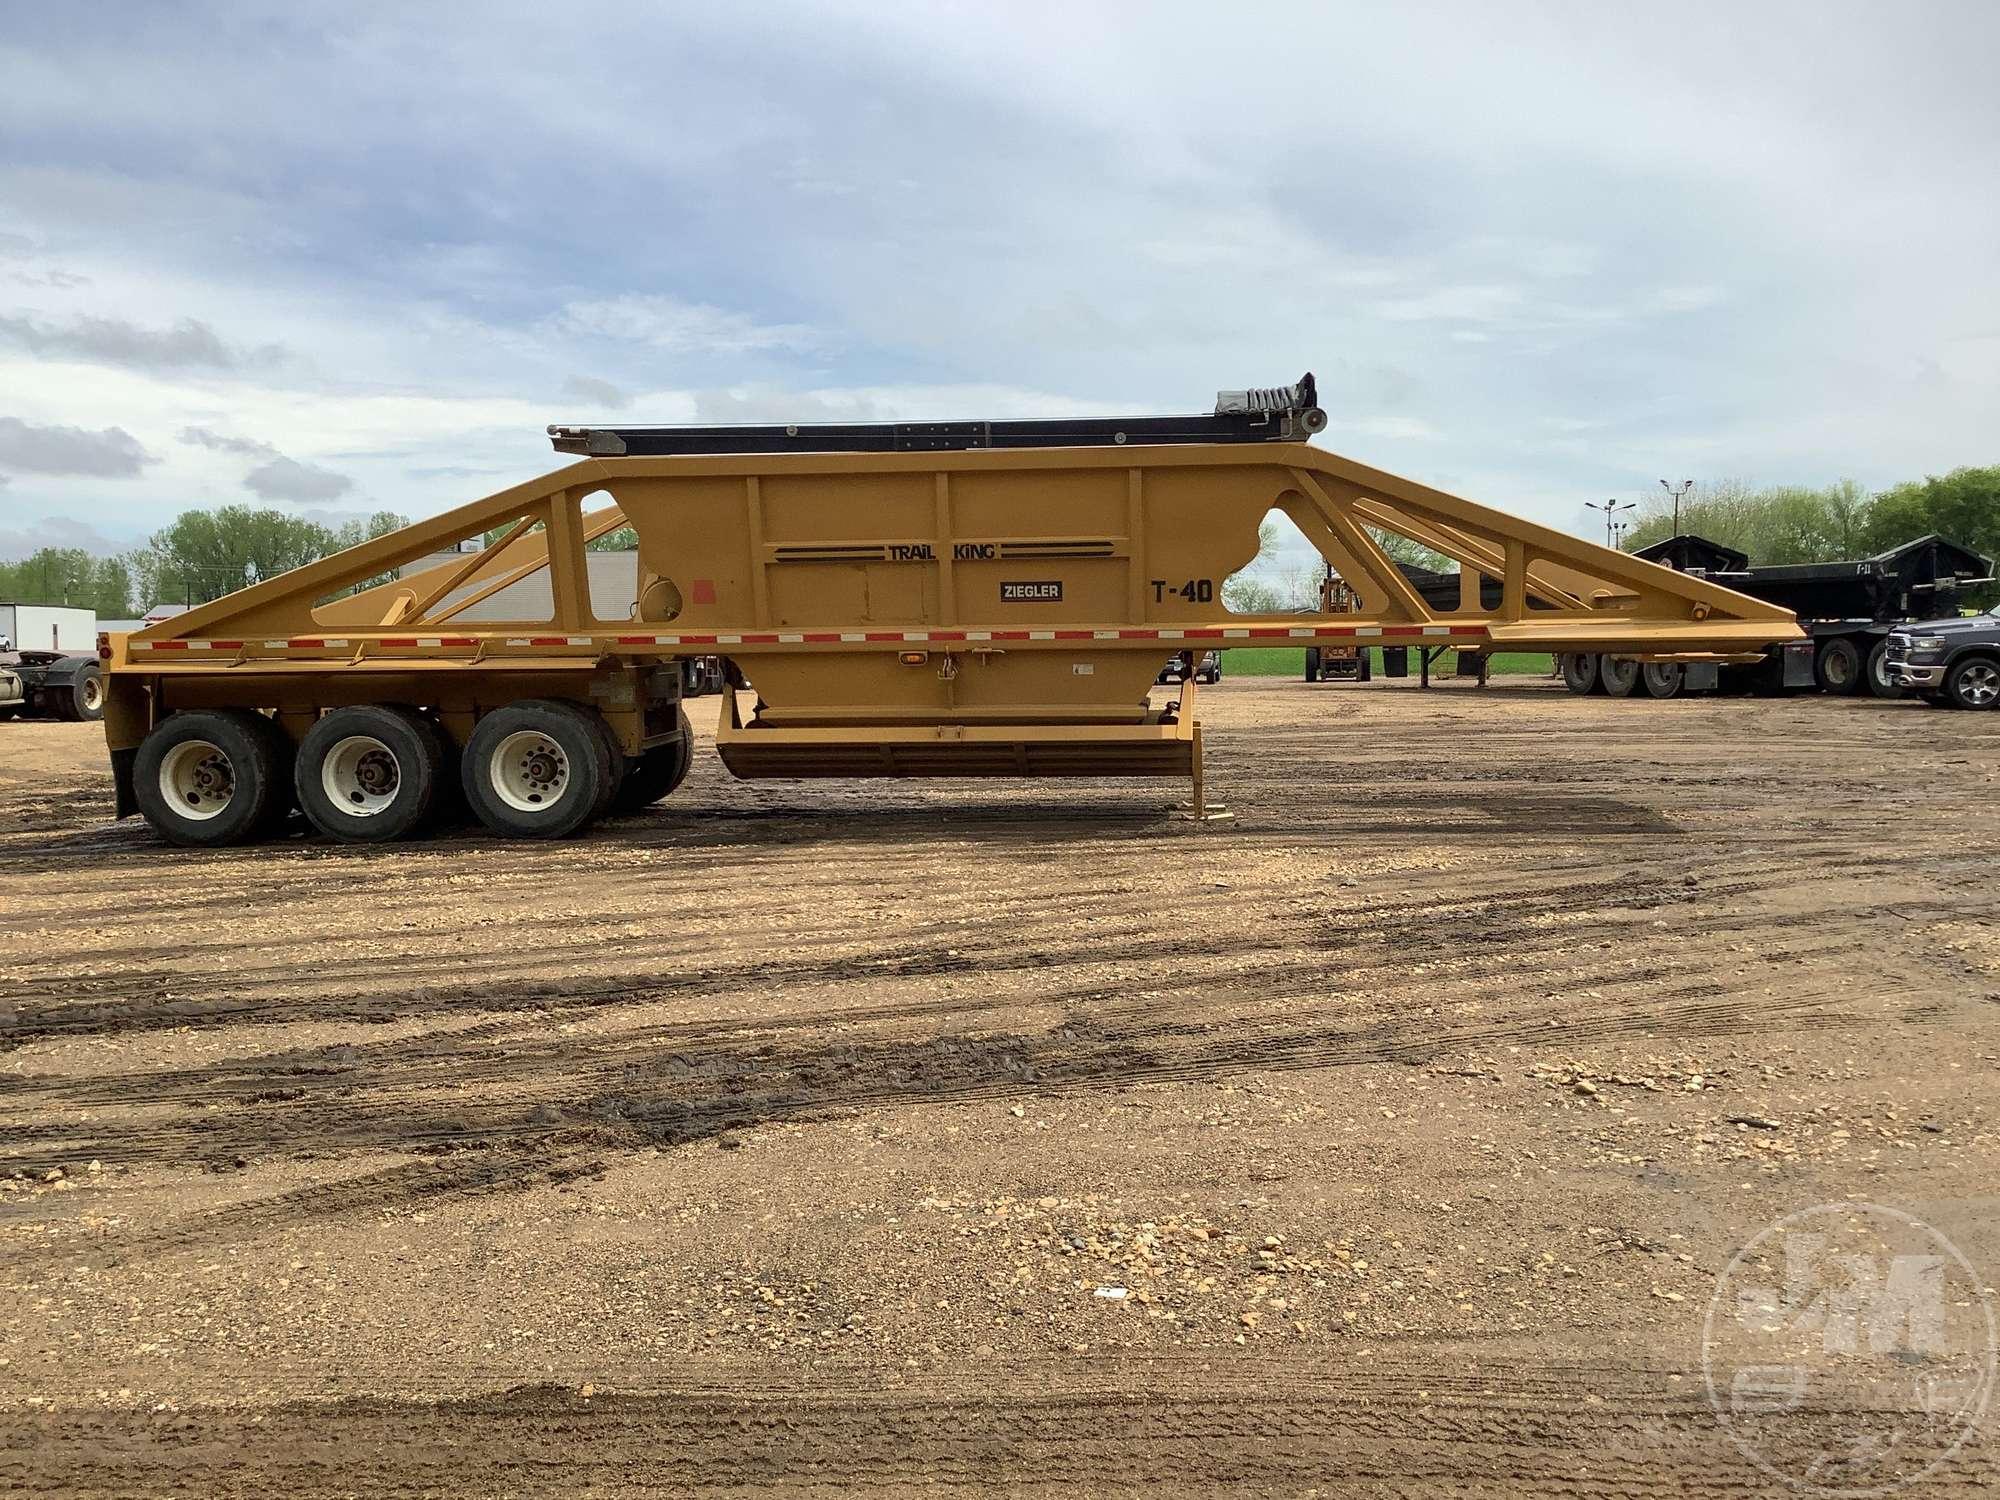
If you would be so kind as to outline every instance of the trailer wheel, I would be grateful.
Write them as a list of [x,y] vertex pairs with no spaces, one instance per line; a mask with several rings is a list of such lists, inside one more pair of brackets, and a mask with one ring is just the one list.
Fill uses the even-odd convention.
[[1626,698],[1633,695],[1639,684],[1641,664],[1628,658],[1616,658],[1606,655],[1599,658],[1599,676],[1603,692],[1614,698]]
[[104,693],[101,669],[94,660],[78,663],[67,685],[44,689],[43,702],[54,716],[65,721],[98,721],[103,717]]
[[1320,680],[1322,655],[1319,647],[1307,647],[1305,653],[1305,681],[1311,683]]
[[134,762],[134,793],[143,817],[167,842],[188,847],[220,847],[249,841],[279,825],[290,805],[281,736],[263,716],[242,709],[174,713],[143,739]]
[[612,771],[608,741],[584,708],[559,700],[531,699],[508,704],[481,717],[462,755],[461,778],[467,802],[483,824],[505,837],[558,838],[579,831],[596,815],[604,786]]
[[1957,708],[1973,710],[1990,710],[2000,705],[2000,661],[1982,657],[1972,657],[1960,661],[1947,672],[1944,685],[1947,698]]
[[1889,676],[1886,660],[1889,639],[1885,636],[1876,642],[1868,654],[1865,673],[1867,686],[1873,696],[1880,699],[1896,699],[1904,696],[1904,690],[1896,685]]
[[1862,659],[1853,641],[1845,637],[1831,637],[1820,645],[1815,659],[1814,676],[1821,691],[1829,695],[1844,696],[1854,693],[1861,684],[1863,673]]
[[692,763],[693,743],[692,731],[683,714],[680,727],[674,738],[630,761],[613,802],[613,813],[618,814],[632,813],[658,802],[676,790],[684,781]]
[[1596,653],[1564,653],[1562,657],[1562,673],[1565,685],[1573,694],[1584,695],[1595,693],[1602,690],[1599,668],[1599,659]]
[[315,829],[341,842],[383,842],[407,836],[427,822],[440,799],[440,784],[449,771],[439,732],[412,709],[394,705],[363,705],[337,709],[320,718],[307,732],[298,751],[293,780],[300,807]]
[[1685,679],[1685,668],[1680,662],[1648,662],[1641,665],[1641,680],[1647,696],[1661,700],[1674,698],[1682,692]]

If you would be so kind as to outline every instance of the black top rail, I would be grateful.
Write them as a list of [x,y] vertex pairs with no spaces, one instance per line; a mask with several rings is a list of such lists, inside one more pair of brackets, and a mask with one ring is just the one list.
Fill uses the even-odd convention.
[[1296,385],[1220,392],[1213,413],[1184,415],[876,423],[746,424],[630,427],[551,425],[547,430],[556,451],[595,456],[733,455],[791,452],[928,452],[994,448],[1012,449],[1096,446],[1304,441],[1328,425],[1310,371]]

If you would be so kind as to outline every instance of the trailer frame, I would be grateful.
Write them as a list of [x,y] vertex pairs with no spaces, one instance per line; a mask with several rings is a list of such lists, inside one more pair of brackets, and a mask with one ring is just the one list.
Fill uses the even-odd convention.
[[[1120,683],[1152,681],[1160,656],[1255,643],[1641,650],[1685,660],[1739,660],[1798,632],[1787,611],[1298,442],[1311,417],[1295,412],[1292,439],[871,451],[594,456],[100,645],[109,687],[106,721],[121,814],[134,809],[133,755],[175,710],[227,706],[261,715],[292,745],[328,709],[379,702],[412,705],[458,744],[500,704],[547,699],[585,705],[628,765],[681,733],[679,660],[721,655],[734,681],[772,671],[796,683],[888,658],[928,675],[872,680],[924,683],[934,711],[816,698],[812,707],[775,701],[766,682],[747,718],[733,686],[718,707],[717,747],[734,775],[1199,775],[1201,739],[1191,688],[1164,709],[1125,704]],[[1270,509],[1287,515],[1361,595],[1361,611],[1336,622],[1303,613],[1235,615],[1220,606],[1220,581],[1254,555],[1256,522]],[[798,566],[921,566],[929,605],[922,622],[791,618],[779,602],[781,574]],[[825,540],[802,546],[768,538],[765,490],[859,495],[920,482],[934,495],[934,515],[916,532],[844,534],[824,512]],[[1052,573],[1085,558],[1122,569],[1121,597],[1090,615],[1048,611],[1024,624],[954,582],[1000,556]],[[729,586],[670,575],[675,496],[691,481],[735,508],[743,552]],[[596,618],[582,561],[587,543],[629,522],[638,528],[645,565],[633,620]],[[1041,501],[1039,528],[1014,526],[990,496],[1113,485],[1125,495],[1123,528],[1078,537]],[[1457,558],[1466,571],[1457,608],[1433,608],[1371,536],[1389,530]],[[1049,676],[1031,663],[1050,657],[1104,683],[1111,696],[961,700],[958,683]],[[469,605],[545,569],[552,607],[548,621],[464,621]],[[486,545],[385,584],[369,581],[474,536]],[[985,522],[962,522],[962,489]],[[1489,609],[1479,583],[1489,575],[1500,589]],[[1182,567],[1203,574],[1177,588]]]

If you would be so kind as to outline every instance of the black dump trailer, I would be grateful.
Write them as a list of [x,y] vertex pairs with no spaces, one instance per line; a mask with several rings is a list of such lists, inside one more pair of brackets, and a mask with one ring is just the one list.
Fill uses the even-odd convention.
[[1636,556],[1704,578],[1747,595],[1792,609],[1811,638],[1811,680],[1802,682],[1802,663],[1787,672],[1781,655],[1804,656],[1796,649],[1774,648],[1763,667],[1749,669],[1749,685],[1776,688],[1813,686],[1828,694],[1847,695],[1864,688],[1878,697],[1900,696],[1883,665],[1889,634],[1898,624],[1956,613],[1960,591],[1995,580],[1993,561],[1932,533],[1871,557],[1853,561],[1753,566],[1745,553],[1687,533],[1636,550]]
[[[1765,692],[1804,689],[1843,695],[1865,689],[1879,697],[1900,697],[1883,664],[1889,635],[1898,624],[1955,613],[1960,591],[1994,581],[1994,561],[1932,533],[1864,560],[1752,567],[1745,553],[1693,534],[1681,534],[1636,550],[1635,555],[1795,611],[1810,640],[1770,648],[1761,664],[1730,667],[1643,664],[1613,657],[1567,655],[1557,663],[1571,691],[1664,697],[1715,688]],[[1402,570],[1416,591],[1434,608],[1448,611],[1459,607],[1460,575],[1403,564]],[[1496,579],[1481,579],[1483,607],[1496,608],[1501,588]]]

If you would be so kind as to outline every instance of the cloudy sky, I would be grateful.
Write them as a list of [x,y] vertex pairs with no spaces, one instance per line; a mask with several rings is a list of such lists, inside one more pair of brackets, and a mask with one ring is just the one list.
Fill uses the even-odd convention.
[[68,6],[7,2],[0,61],[0,557],[48,542],[125,546],[187,506],[261,501],[316,515],[442,509],[552,467],[545,423],[1199,411],[1219,386],[1278,384],[1314,369],[1333,421],[1324,443],[1369,462],[1584,533],[1586,500],[1642,494],[1661,476],[1876,484],[2000,456],[2000,6],[1835,4],[1093,5],[1080,0],[761,5],[93,3],[88,26]]

